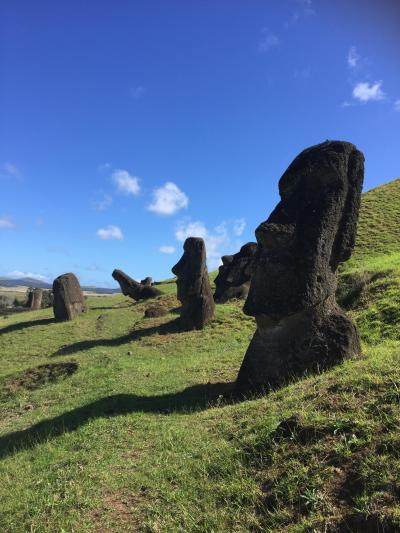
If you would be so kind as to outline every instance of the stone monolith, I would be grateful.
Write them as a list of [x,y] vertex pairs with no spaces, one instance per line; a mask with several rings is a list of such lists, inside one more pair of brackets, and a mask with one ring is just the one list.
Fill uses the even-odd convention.
[[182,305],[180,319],[182,328],[187,330],[198,329],[202,329],[206,323],[213,319],[215,310],[215,305],[210,285],[206,263],[206,250],[204,241],[200,238],[188,237],[184,244],[184,254],[176,265],[172,268],[172,272],[177,276],[177,296]]
[[73,273],[66,273],[56,278],[53,283],[53,309],[56,320],[71,320],[78,316],[82,312],[86,311],[86,305],[84,296],[77,278]]
[[41,309],[42,305],[43,293],[43,289],[37,288],[30,288],[29,290],[28,288],[27,304],[26,304],[28,308],[32,310],[36,310]]
[[241,247],[240,251],[233,255],[221,257],[223,263],[219,268],[219,272],[215,280],[216,289],[214,295],[215,302],[222,303],[234,298],[241,299],[245,299],[248,294],[253,268],[255,255],[257,248],[257,243],[250,242]]
[[279,385],[296,376],[325,369],[347,358],[358,355],[360,351],[359,337],[355,326],[341,310],[335,301],[336,273],[338,265],[350,258],[355,243],[356,229],[364,171],[364,156],[352,143],[339,141],[328,141],[305,150],[296,157],[279,181],[280,201],[267,220],[255,230],[258,246],[250,289],[243,312],[256,318],[257,329],[247,351],[237,379],[236,391],[241,394],[260,392]]

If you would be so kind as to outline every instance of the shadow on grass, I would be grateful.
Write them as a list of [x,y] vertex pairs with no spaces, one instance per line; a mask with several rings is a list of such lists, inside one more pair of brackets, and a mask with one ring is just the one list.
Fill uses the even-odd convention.
[[115,338],[115,337],[107,339],[97,339],[80,341],[67,346],[62,347],[51,356],[57,356],[75,353],[79,351],[85,350],[101,346],[119,346],[129,342],[141,339],[155,334],[164,335],[183,331],[179,318],[173,320],[163,324],[135,330],[123,336]]
[[35,326],[40,326],[55,323],[55,319],[53,318],[46,318],[44,319],[36,320],[32,320],[18,323],[9,325],[3,328],[0,328],[0,335],[7,333],[16,331]]
[[233,383],[200,384],[189,387],[178,393],[152,396],[141,396],[130,394],[118,394],[103,398],[53,418],[40,422],[29,428],[0,437],[0,458],[6,457],[24,449],[30,449],[43,442],[75,430],[92,420],[100,417],[106,418],[138,412],[154,413],[161,414],[179,413],[183,414],[192,411],[203,410],[222,400],[224,404],[234,401],[232,395]]

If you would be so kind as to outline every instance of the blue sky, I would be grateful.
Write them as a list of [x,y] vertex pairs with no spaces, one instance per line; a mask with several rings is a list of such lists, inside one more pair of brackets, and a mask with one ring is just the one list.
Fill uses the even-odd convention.
[[0,275],[34,274],[50,280],[66,271],[74,271],[83,283],[114,287],[110,271],[119,267],[138,279],[151,274],[156,280],[171,276],[170,268],[180,257],[185,236],[196,235],[206,238],[210,269],[215,268],[222,253],[235,253],[242,244],[254,239],[254,228],[270,214],[278,199],[277,181],[294,157],[305,147],[332,138],[352,141],[366,154],[365,190],[400,176],[400,5],[396,0],[363,0],[201,1],[77,1],[24,1],[3,2],[0,9],[0,236],[1,246]]

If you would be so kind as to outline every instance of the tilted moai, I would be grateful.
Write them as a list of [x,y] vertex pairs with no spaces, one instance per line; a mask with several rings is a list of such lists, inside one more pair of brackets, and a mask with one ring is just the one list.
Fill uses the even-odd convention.
[[41,309],[42,305],[43,293],[43,289],[37,288],[28,288],[27,302],[26,306],[30,309],[32,310],[36,310]]
[[84,296],[77,278],[73,273],[66,273],[56,278],[53,283],[53,309],[56,320],[71,320],[86,310],[86,305]]
[[260,392],[288,381],[291,377],[327,368],[346,358],[358,355],[360,351],[359,337],[355,326],[342,312],[335,301],[336,273],[338,265],[350,258],[355,243],[356,229],[364,171],[364,156],[352,143],[338,141],[328,141],[305,150],[296,157],[279,181],[280,201],[267,220],[256,229],[258,248],[250,289],[244,308],[245,314],[256,317],[257,329],[247,351],[238,376],[236,386],[237,393]]
[[248,295],[253,269],[255,256],[257,248],[257,243],[250,242],[241,247],[240,251],[233,255],[229,255],[221,257],[223,265],[219,266],[219,272],[215,280],[216,289],[214,295],[215,302],[223,303],[234,298],[241,299],[245,299]]
[[126,296],[128,296],[137,301],[146,299],[153,298],[162,294],[162,292],[151,285],[139,283],[133,279],[121,270],[115,269],[112,273],[112,277],[119,283],[122,293]]
[[180,319],[182,328],[187,330],[202,329],[206,323],[213,319],[215,310],[215,305],[210,285],[206,263],[206,250],[204,241],[200,238],[188,237],[184,244],[184,254],[176,265],[172,268],[172,272],[177,276],[177,296],[182,305]]

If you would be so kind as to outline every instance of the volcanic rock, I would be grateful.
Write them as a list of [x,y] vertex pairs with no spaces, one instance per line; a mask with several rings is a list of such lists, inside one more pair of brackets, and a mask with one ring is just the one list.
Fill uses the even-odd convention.
[[241,247],[238,253],[228,256],[221,257],[223,265],[219,266],[219,272],[215,280],[216,289],[214,295],[215,302],[223,303],[233,298],[246,299],[249,289],[257,247],[257,243],[250,242]]
[[184,254],[176,265],[172,268],[172,272],[177,276],[177,296],[182,304],[180,319],[182,328],[187,330],[198,329],[202,329],[206,323],[213,319],[215,310],[215,306],[210,285],[206,262],[206,250],[204,241],[200,238],[188,237],[184,244]]
[[145,279],[141,280],[140,284],[145,285],[151,286],[153,284],[153,280],[152,277],[146,277]]
[[84,296],[77,278],[73,273],[66,273],[56,278],[53,283],[53,309],[56,320],[72,320],[81,313],[86,311],[86,305]]
[[166,315],[168,311],[164,306],[160,305],[153,305],[145,309],[144,317],[147,318],[161,317]]
[[346,317],[337,304],[335,298],[337,266],[350,258],[355,243],[356,229],[364,171],[364,156],[352,143],[338,141],[328,141],[305,150],[296,157],[279,181],[280,201],[266,221],[255,230],[258,246],[250,289],[244,308],[245,313],[256,318],[257,329],[247,351],[238,376],[236,387],[237,393],[260,392],[288,381],[293,376],[324,369],[360,353],[359,336],[353,323]]
[[36,310],[41,309],[42,305],[43,294],[43,290],[39,288],[30,288],[28,290],[27,303],[27,307],[32,310]]
[[146,285],[139,283],[130,277],[125,273],[121,270],[115,269],[112,274],[112,277],[119,283],[121,290],[124,295],[132,298],[137,301],[152,298],[160,295],[163,293],[161,291],[150,285]]

